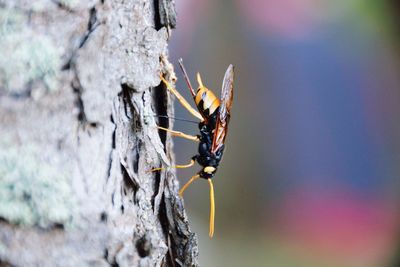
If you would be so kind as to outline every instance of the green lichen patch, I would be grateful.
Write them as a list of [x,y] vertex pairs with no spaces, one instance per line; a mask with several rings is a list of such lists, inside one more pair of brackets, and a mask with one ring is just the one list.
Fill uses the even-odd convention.
[[2,55],[0,58],[0,89],[4,89],[8,91],[18,93],[26,89],[31,82],[42,82],[49,91],[55,91],[58,87],[58,79],[57,74],[61,66],[61,53],[54,43],[48,36],[34,32],[28,25],[26,15],[17,11],[8,9],[0,8],[0,50]]
[[56,224],[61,224],[66,226],[71,225],[75,204],[67,174],[57,169],[40,157],[40,148],[31,145],[19,146],[14,146],[0,141],[0,217],[12,223],[32,226],[35,225],[45,228],[50,227]]

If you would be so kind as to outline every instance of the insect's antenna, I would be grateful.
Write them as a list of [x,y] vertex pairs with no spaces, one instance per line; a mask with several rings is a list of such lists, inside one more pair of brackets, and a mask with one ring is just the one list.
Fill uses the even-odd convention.
[[184,192],[189,186],[192,182],[199,178],[201,176],[198,174],[194,176],[180,189],[179,194],[182,198]]
[[174,119],[172,120],[183,121],[193,123],[198,124],[198,122],[186,119],[174,117],[170,117],[166,115],[153,115],[154,117],[163,118]]
[[193,97],[196,95],[196,94],[192,86],[189,78],[186,71],[185,67],[184,67],[182,58],[181,57],[178,61],[181,69],[184,75],[184,77]]
[[209,234],[210,238],[212,238],[214,233],[214,228],[215,210],[214,193],[214,189],[213,184],[211,179],[209,177],[208,181],[210,188],[210,213],[209,230]]

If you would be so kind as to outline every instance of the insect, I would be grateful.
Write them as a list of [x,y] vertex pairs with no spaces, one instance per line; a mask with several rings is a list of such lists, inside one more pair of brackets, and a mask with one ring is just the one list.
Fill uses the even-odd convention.
[[[230,114],[233,98],[233,89],[234,69],[233,65],[229,65],[225,73],[222,85],[221,97],[219,100],[211,90],[205,87],[199,73],[197,73],[197,81],[199,85],[197,91],[194,90],[181,59],[180,58],[179,63],[188,87],[192,95],[197,108],[197,111],[188,103],[172,85],[161,76],[161,79],[164,83],[169,91],[173,93],[184,107],[193,115],[200,120],[199,124],[200,134],[196,136],[191,135],[161,127],[159,129],[169,132],[173,135],[199,142],[198,150],[198,154],[194,156],[189,164],[185,165],[178,165],[174,168],[187,168],[193,166],[195,162],[202,166],[202,169],[195,175],[180,189],[179,193],[181,197],[190,184],[199,178],[207,179],[210,189],[210,207],[209,236],[212,237],[214,233],[215,205],[214,196],[214,189],[212,180],[217,170],[222,157],[225,146],[225,141],[230,118]],[[163,168],[156,168],[155,170],[160,170]]]

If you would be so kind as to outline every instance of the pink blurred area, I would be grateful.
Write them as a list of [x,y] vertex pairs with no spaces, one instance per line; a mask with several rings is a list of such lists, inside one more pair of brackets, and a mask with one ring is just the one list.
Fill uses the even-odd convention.
[[353,193],[345,188],[337,189],[320,189],[312,188],[298,188],[284,199],[278,208],[279,212],[277,222],[274,228],[278,231],[287,239],[314,253],[330,258],[346,258],[361,262],[378,264],[384,258],[389,256],[396,241],[399,222],[399,208],[393,201],[380,199],[366,199]]
[[322,11],[320,9],[321,5],[315,0],[283,0],[279,1],[269,0],[237,0],[238,8],[246,19],[266,34],[277,34],[294,38],[298,38],[303,37],[311,32],[315,26],[317,17],[315,15]]
[[212,6],[212,2],[206,0],[204,1],[177,1],[178,22],[178,26],[180,33],[180,38],[183,38],[180,42],[175,44],[183,54],[189,53],[190,48],[196,40],[195,32],[192,30],[198,25],[205,19],[208,19],[208,15]]

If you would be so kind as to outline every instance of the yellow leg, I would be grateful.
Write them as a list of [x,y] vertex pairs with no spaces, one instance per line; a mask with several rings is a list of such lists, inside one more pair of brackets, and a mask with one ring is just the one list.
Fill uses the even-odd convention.
[[202,84],[202,80],[200,74],[201,73],[197,73],[197,80],[200,87],[204,87],[203,82]]
[[180,189],[179,194],[182,198],[184,192],[192,182],[199,178],[201,176],[198,174],[194,176]]
[[214,193],[214,191],[213,184],[211,179],[208,179],[208,181],[210,188],[210,213],[209,230],[209,234],[210,238],[212,238],[214,233],[214,228],[215,210]]
[[180,169],[192,167],[194,165],[195,161],[195,160],[192,159],[191,162],[185,165],[177,165],[174,167]]
[[[175,168],[179,169],[188,168],[194,165],[195,161],[195,160],[192,159],[191,162],[185,165],[176,165],[169,168]],[[155,168],[151,169],[151,172],[163,170],[167,169],[165,168]]]
[[163,127],[157,126],[157,128],[171,133],[171,135],[180,137],[190,140],[195,141],[199,141],[199,138],[196,136],[186,134],[181,132],[168,129]]
[[169,82],[165,80],[163,76],[160,76],[161,79],[167,87],[177,98],[180,102],[192,115],[196,117],[201,121],[203,121],[204,120],[200,113],[191,106],[176,89],[171,86]]

